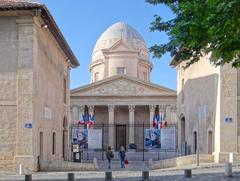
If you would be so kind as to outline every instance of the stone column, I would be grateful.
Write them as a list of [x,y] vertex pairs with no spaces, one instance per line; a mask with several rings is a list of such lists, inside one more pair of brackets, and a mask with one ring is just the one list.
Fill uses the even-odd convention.
[[149,105],[150,113],[149,122],[150,124],[150,128],[152,128],[153,121],[154,113],[155,115],[155,110],[156,106],[154,105]]
[[114,119],[114,105],[109,105],[108,108],[109,117],[108,124],[109,124],[108,131],[108,145],[112,147],[113,149],[114,145],[115,141],[114,142],[115,137],[114,132],[115,134],[114,128],[115,130]]
[[78,120],[78,106],[74,105],[72,107],[72,115],[73,113],[72,118],[72,123],[76,123]]
[[88,105],[88,113],[92,116],[94,113],[94,105],[90,105],[89,107]]
[[78,111],[78,120],[82,120],[83,119],[82,116],[84,113],[85,109],[85,105],[80,105]]
[[134,121],[135,117],[134,119],[135,110],[135,106],[134,105],[130,105],[128,106],[129,110],[129,144],[135,143],[134,142],[134,125],[135,119]]
[[166,113],[165,111],[166,115],[166,121],[171,121],[171,105],[166,105]]

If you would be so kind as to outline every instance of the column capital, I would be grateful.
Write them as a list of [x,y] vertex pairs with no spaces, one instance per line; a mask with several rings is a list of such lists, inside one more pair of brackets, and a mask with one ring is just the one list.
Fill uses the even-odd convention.
[[114,111],[115,105],[108,105],[108,111]]
[[155,111],[156,105],[149,105],[150,112],[151,111]]
[[177,109],[177,105],[176,104],[172,104],[170,108],[172,111],[176,111]]
[[133,112],[135,109],[135,105],[128,105],[128,108],[130,112]]
[[166,110],[168,106],[171,106],[167,104],[160,104],[159,106],[159,110]]
[[84,112],[85,108],[85,105],[80,105],[79,107],[79,111],[82,112]]
[[94,111],[94,105],[88,105],[88,111],[90,112]]
[[78,108],[78,105],[72,105],[71,104],[70,109],[75,110],[79,109]]

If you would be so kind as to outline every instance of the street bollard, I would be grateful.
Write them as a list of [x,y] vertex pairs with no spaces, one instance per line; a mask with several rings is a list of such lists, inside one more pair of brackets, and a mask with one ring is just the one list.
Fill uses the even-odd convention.
[[190,169],[185,169],[184,172],[184,177],[187,178],[191,178],[192,176],[192,170]]
[[232,177],[232,163],[226,163],[225,168],[225,176],[230,177]]
[[149,181],[149,171],[142,171],[142,181]]
[[25,175],[25,181],[32,181],[32,175]]
[[112,181],[112,172],[105,172],[105,180],[108,181]]
[[95,168],[95,169],[99,169],[98,168],[97,158],[95,156],[93,159],[93,164]]
[[74,173],[68,173],[68,181],[74,181]]

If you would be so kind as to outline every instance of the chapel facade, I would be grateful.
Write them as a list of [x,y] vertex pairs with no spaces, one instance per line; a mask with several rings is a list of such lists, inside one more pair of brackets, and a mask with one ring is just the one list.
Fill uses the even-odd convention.
[[118,22],[109,27],[100,37],[97,41],[92,54],[92,61],[89,67],[91,74],[91,83],[71,90],[71,117],[72,125],[76,125],[79,120],[82,121],[82,115],[87,112],[95,116],[94,125],[105,125],[104,134],[104,141],[103,145],[104,149],[109,145],[116,150],[123,145],[127,150],[130,144],[135,144],[138,149],[143,149],[143,145],[144,133],[142,129],[137,129],[137,125],[143,125],[144,128],[152,128],[153,118],[156,110],[166,113],[166,118],[169,122],[176,123],[176,91],[170,89],[153,83],[150,80],[151,73],[153,66],[149,57],[148,49],[143,38],[134,28],[127,24],[122,22]]

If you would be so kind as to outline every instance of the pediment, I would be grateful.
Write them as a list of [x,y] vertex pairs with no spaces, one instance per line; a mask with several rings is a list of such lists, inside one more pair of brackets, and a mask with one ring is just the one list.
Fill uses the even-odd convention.
[[128,51],[132,49],[122,40],[120,40],[118,41],[112,45],[109,49],[109,51]]
[[153,84],[140,81],[134,78],[130,78],[126,76],[115,76],[114,78],[110,78],[91,84],[81,87],[78,88],[71,91],[71,96],[151,96],[149,95],[158,96],[169,95],[174,96],[176,95],[176,91],[163,87]]

